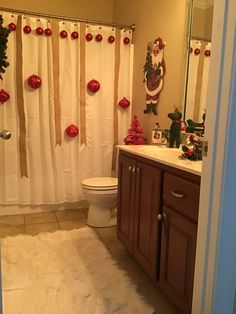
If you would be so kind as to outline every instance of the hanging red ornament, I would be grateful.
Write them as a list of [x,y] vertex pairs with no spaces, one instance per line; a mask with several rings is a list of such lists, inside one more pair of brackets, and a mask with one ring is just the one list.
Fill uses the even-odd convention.
[[51,36],[52,34],[52,30],[50,28],[46,28],[44,32],[46,36]]
[[67,38],[68,34],[67,31],[63,30],[60,32],[61,39],[62,38]]
[[193,48],[191,46],[189,51],[191,55],[192,51],[193,53]]
[[125,37],[123,41],[125,43],[123,44],[127,44],[126,45],[130,43],[130,39],[127,37]]
[[15,31],[16,29],[16,24],[14,23],[10,23],[9,26],[8,26],[10,31]]
[[211,53],[211,51],[207,49],[207,51],[206,49],[204,53],[206,57],[210,57]]
[[87,86],[90,92],[95,93],[100,89],[100,83],[96,80],[92,80],[88,82]]
[[128,108],[130,105],[130,101],[124,97],[124,98],[119,101],[119,106],[124,109]]
[[115,37],[111,35],[111,36],[108,37],[108,41],[109,43],[113,43],[115,41]]
[[39,35],[42,35],[44,32],[43,28],[39,27],[36,29],[36,33]]
[[74,39],[78,39],[79,35],[78,36],[78,32],[74,31],[71,33],[71,38]]
[[95,38],[97,42],[101,42],[103,38],[101,34],[97,34]]
[[1,89],[0,92],[0,101],[2,104],[8,100],[10,99],[10,95],[3,89]]
[[199,48],[195,48],[194,53],[195,55],[199,55],[201,51],[200,50]]
[[69,137],[76,137],[78,135],[79,131],[77,126],[73,124],[69,125],[66,129],[66,132]]
[[91,33],[87,33],[86,35],[86,39],[87,41],[91,41],[93,39],[93,35]]
[[28,34],[31,33],[31,27],[27,25],[26,26],[25,25],[23,29],[24,33]]
[[28,84],[31,88],[36,89],[40,87],[41,85],[41,78],[38,76],[33,74],[33,75],[30,76],[27,81],[28,81]]

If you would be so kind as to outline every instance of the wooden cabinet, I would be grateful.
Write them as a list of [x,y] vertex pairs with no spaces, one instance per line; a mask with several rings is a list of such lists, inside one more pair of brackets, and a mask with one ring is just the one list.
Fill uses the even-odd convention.
[[145,163],[123,155],[121,155],[119,159],[119,180],[118,213],[117,235],[120,240],[130,252],[134,255],[136,259],[145,271],[153,280],[157,279],[159,267],[157,267],[159,224],[157,218],[161,211],[161,180],[162,172],[158,167],[154,167]]

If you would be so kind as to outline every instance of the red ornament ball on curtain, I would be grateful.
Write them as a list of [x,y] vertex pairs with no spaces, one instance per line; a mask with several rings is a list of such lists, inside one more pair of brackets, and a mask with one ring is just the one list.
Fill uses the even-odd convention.
[[23,30],[25,34],[28,34],[32,32],[30,31],[32,31],[30,26],[26,25],[27,26],[24,26]]
[[36,33],[39,35],[42,35],[44,32],[43,28],[39,27],[36,29]]
[[123,44],[127,44],[126,45],[130,43],[130,39],[127,37],[125,37],[123,41],[125,43]]
[[50,28],[46,28],[44,32],[46,36],[51,36],[52,34],[52,30]]
[[195,48],[194,53],[195,55],[199,55],[201,51],[200,50],[199,48]]
[[206,57],[210,57],[211,53],[211,51],[207,49],[207,51],[206,49],[204,53]]
[[1,89],[0,92],[0,102],[3,103],[10,99],[10,95],[3,89]]
[[97,34],[95,38],[97,42],[101,42],[103,38],[101,34]]
[[10,31],[15,31],[16,29],[16,24],[14,23],[10,23],[9,26],[8,26]]
[[119,105],[121,108],[125,109],[129,107],[130,105],[130,101],[124,97],[124,98],[120,100]]
[[89,34],[86,34],[86,39],[87,41],[91,41],[93,39],[93,35],[91,33],[87,33]]
[[100,89],[100,83],[96,80],[92,80],[88,82],[87,86],[90,92],[95,93]]
[[109,43],[113,43],[115,41],[115,37],[111,35],[111,36],[108,37],[108,41]]
[[74,39],[78,39],[79,35],[78,36],[78,32],[74,31],[71,33],[71,38]]
[[30,76],[27,81],[28,81],[28,84],[31,88],[36,89],[40,87],[42,82],[41,83],[41,78],[38,76],[33,74],[33,75]]
[[69,125],[66,129],[66,132],[69,137],[76,137],[78,135],[79,131],[77,126],[73,124]]
[[60,32],[61,39],[62,38],[67,38],[68,34],[67,31],[63,30]]
[[193,53],[193,48],[191,46],[189,51],[191,55],[192,51]]

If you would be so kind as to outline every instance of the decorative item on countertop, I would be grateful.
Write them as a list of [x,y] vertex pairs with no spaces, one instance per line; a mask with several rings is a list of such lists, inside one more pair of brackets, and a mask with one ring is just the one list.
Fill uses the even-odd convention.
[[89,81],[87,85],[88,89],[91,93],[96,93],[100,88],[100,84],[97,80],[93,79],[94,80]]
[[2,104],[10,99],[10,95],[3,89],[1,89],[0,92],[0,101]]
[[124,140],[125,144],[128,145],[141,145],[146,144],[146,141],[144,137],[142,128],[141,127],[137,116],[135,115],[134,115],[131,121],[130,128],[129,128],[127,137]]
[[42,82],[40,77],[36,75],[34,75],[34,74],[30,76],[27,81],[29,86],[34,89],[36,89],[40,87]]
[[0,16],[0,79],[2,79],[2,73],[5,73],[5,69],[9,66],[9,62],[7,62],[7,57],[6,53],[7,47],[8,38],[10,31],[7,27],[3,27],[3,19],[1,15]]
[[159,100],[159,96],[161,91],[163,87],[163,83],[164,77],[166,70],[164,59],[164,48],[166,44],[160,37],[156,39],[155,38],[154,42],[149,42],[147,46],[147,50],[146,61],[144,67],[144,80],[146,95],[146,108],[143,113],[152,113],[155,115],[157,115],[156,107]]
[[194,161],[202,160],[202,146],[203,142],[200,136],[199,138],[197,135],[191,134],[188,138],[188,140],[187,145],[182,145],[182,151],[183,151],[182,155],[179,156],[180,159],[184,160],[186,159]]
[[180,109],[175,109],[173,113],[168,113],[168,117],[172,120],[172,123],[170,127],[170,132],[169,147],[172,148],[174,147],[174,143],[177,149],[180,145],[180,135],[181,123],[182,113],[178,110]]
[[78,135],[79,131],[77,126],[73,124],[69,125],[66,129],[66,134],[70,137],[76,137]]
[[202,116],[202,119],[203,121],[199,123],[200,122],[196,122],[191,119],[188,119],[187,122],[186,132],[191,133],[204,134],[205,127],[206,111],[206,109]]
[[162,129],[160,128],[160,124],[158,123],[157,122],[155,126],[152,130],[152,140],[151,138],[152,144],[154,144],[161,145],[162,143]]
[[126,98],[125,97],[119,101],[119,106],[123,109],[125,109],[129,107],[130,105],[130,101]]

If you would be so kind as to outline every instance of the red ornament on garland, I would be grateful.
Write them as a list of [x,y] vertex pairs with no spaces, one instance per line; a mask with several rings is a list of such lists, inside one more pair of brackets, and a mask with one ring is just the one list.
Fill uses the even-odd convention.
[[87,86],[90,92],[95,93],[100,89],[100,83],[96,80],[92,80],[88,82]]
[[78,39],[79,35],[78,36],[78,32],[74,31],[71,33],[71,38],[74,39]]
[[44,32],[43,28],[39,27],[36,29],[36,33],[39,35],[42,35]]
[[50,28],[46,28],[44,32],[46,36],[51,36],[52,34],[52,30]]
[[66,129],[66,132],[69,137],[76,137],[78,135],[79,131],[77,126],[73,124],[69,125]]
[[125,109],[129,107],[130,105],[130,101],[124,97],[124,98],[120,100],[119,105],[121,108]]
[[87,33],[89,34],[86,34],[86,39],[87,41],[91,41],[93,39],[93,35],[91,33]]
[[111,36],[108,37],[108,41],[109,43],[113,43],[115,41],[115,37],[111,35]]
[[25,34],[28,34],[32,32],[30,31],[32,31],[30,26],[26,25],[27,26],[24,26],[23,30]]
[[126,45],[130,43],[130,39],[127,37],[125,37],[123,41],[125,43],[123,44],[127,44]]
[[16,29],[16,24],[14,23],[10,23],[9,26],[8,26],[10,31],[15,31]]
[[30,76],[27,81],[28,81],[28,84],[31,88],[36,89],[40,87],[42,82],[41,83],[41,78],[38,76],[33,74],[33,75]]
[[194,150],[193,149],[189,149],[187,152],[188,157],[189,156],[193,156],[194,154]]
[[67,38],[68,34],[67,31],[63,30],[60,32],[61,39],[62,38]]
[[97,42],[101,42],[103,38],[101,34],[97,34],[95,38]]
[[199,48],[195,48],[194,53],[195,55],[199,55],[201,51],[200,50]]
[[210,57],[211,53],[211,51],[207,49],[207,51],[206,49],[204,53],[206,57]]
[[3,89],[1,89],[0,92],[0,101],[2,104],[10,99],[10,95]]

